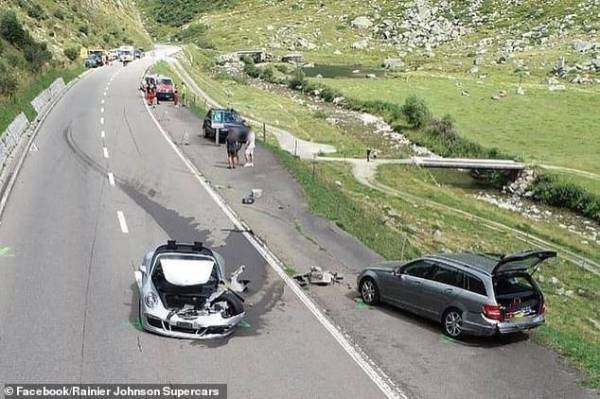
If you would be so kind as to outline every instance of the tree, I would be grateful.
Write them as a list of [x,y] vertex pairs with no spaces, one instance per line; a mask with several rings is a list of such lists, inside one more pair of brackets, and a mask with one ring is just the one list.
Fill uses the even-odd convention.
[[17,18],[16,14],[13,10],[9,10],[4,12],[0,18],[0,35],[4,38],[10,43],[18,47],[23,47],[27,43],[29,38],[27,32],[23,28],[21,24]]
[[73,46],[71,47],[65,48],[64,51],[65,56],[71,61],[73,61],[75,60],[79,57],[80,53],[80,48],[77,46]]
[[401,110],[409,125],[414,128],[420,128],[425,125],[425,123],[431,119],[431,113],[427,105],[424,100],[420,98],[415,95],[410,95],[406,100]]

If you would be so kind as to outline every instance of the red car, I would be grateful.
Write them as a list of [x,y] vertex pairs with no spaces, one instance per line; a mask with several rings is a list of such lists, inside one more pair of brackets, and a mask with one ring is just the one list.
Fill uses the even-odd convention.
[[174,99],[175,87],[174,83],[170,77],[162,76],[157,77],[156,95],[158,100],[167,101],[173,101]]

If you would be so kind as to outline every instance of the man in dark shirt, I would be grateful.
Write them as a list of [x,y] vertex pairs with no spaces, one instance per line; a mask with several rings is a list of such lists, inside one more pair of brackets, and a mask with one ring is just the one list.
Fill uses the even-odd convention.
[[232,128],[228,133],[226,140],[226,147],[228,163],[228,168],[230,169],[235,168],[237,160],[239,148],[239,134],[237,129]]

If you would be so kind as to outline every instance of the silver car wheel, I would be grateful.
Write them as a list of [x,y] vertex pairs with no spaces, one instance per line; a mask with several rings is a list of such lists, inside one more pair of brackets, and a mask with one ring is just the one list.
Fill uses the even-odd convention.
[[454,310],[448,312],[445,318],[444,322],[446,331],[451,337],[455,337],[459,336],[462,332],[462,326],[463,322],[461,314]]
[[374,284],[371,280],[367,280],[363,282],[361,290],[361,294],[364,301],[364,302],[368,303],[372,303],[374,301],[375,297],[375,288]]

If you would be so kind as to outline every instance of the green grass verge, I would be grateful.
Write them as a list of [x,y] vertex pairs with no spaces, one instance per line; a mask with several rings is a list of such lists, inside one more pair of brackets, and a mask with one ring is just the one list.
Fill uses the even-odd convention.
[[47,88],[58,78],[62,77],[66,84],[82,73],[84,67],[76,67],[76,68],[60,70],[54,69],[40,75],[36,78],[28,85],[20,88],[16,94],[11,98],[4,98],[0,100],[0,134],[3,134],[5,130],[19,113],[23,112],[31,122],[37,115],[30,102],[41,92]]
[[[317,164],[313,175],[313,163],[300,160],[272,145],[267,146],[302,187],[312,212],[333,221],[339,226],[388,259],[411,258],[422,254],[448,250],[455,251],[465,250],[510,252],[524,249],[528,246],[510,234],[491,230],[474,221],[444,211],[429,209],[425,206],[383,194],[356,183],[346,165],[332,164]],[[540,274],[548,308],[547,324],[533,333],[534,339],[555,349],[562,354],[575,366],[584,371],[586,384],[595,388],[600,388],[600,331],[590,320],[600,321],[600,313],[596,305],[600,299],[600,278],[566,261],[558,260],[545,265]],[[413,186],[413,193],[428,198],[440,198],[430,193],[438,186],[431,180],[417,188],[410,177],[411,172],[407,171],[401,176],[407,186]],[[450,172],[445,183],[458,186],[462,190],[476,190],[480,187],[476,182]],[[492,207],[466,199],[462,205],[466,207],[478,206],[492,218],[495,211]],[[557,277],[560,283],[555,285],[549,283],[549,276]],[[442,231],[442,236],[437,238],[431,233],[436,230]],[[443,181],[444,176],[438,174],[437,181]],[[455,192],[454,202],[461,202]],[[565,296],[565,291],[572,291],[572,296]],[[507,211],[504,219],[511,218]],[[336,181],[342,182],[341,189]]]

